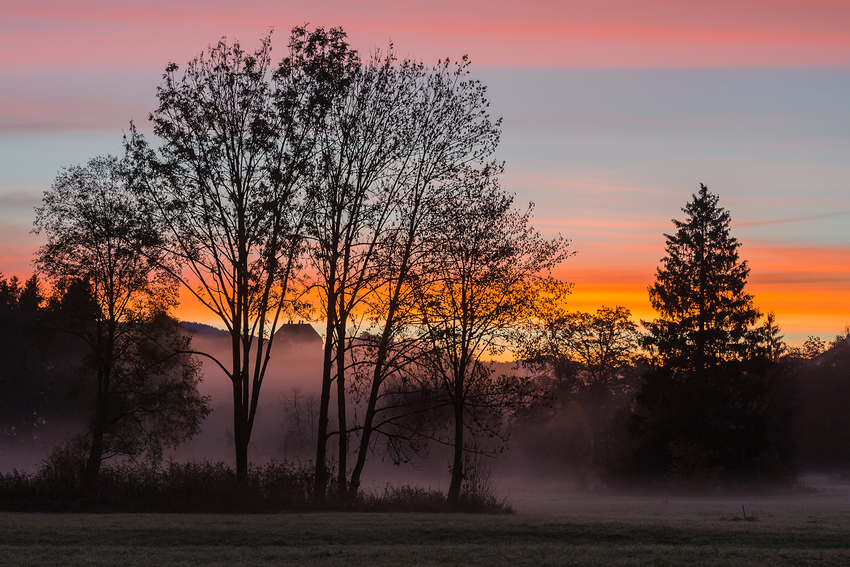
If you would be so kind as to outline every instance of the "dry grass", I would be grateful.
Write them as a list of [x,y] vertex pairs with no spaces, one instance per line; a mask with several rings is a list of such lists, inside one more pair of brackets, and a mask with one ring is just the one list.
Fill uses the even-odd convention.
[[[707,566],[734,565],[850,565],[850,492],[839,488],[810,494],[754,499],[666,499],[662,497],[591,496],[562,493],[512,495],[516,515],[484,516],[431,514],[305,513],[263,515],[59,514],[0,513],[0,565],[201,565],[209,567],[239,564],[262,565],[512,565],[671,565]],[[741,514],[741,504],[757,521],[730,521]]]

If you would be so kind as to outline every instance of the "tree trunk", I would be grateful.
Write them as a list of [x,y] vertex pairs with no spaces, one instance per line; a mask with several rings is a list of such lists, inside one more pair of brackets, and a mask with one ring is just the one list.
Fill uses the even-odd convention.
[[[405,260],[400,270],[399,281],[395,288],[376,357],[374,365],[371,388],[363,423],[361,437],[356,461],[349,485],[349,496],[353,499],[357,494],[360,484],[360,479],[367,457],[372,434],[377,402],[384,379],[384,367],[387,360],[391,333],[395,323],[395,315],[398,308],[401,284],[407,273],[407,264]],[[405,253],[407,258],[410,253],[410,238]]]
[[[106,418],[106,411],[109,393],[110,371],[109,362],[105,362],[97,371],[97,395],[95,403],[95,410],[92,423],[91,440],[91,446],[85,467],[82,474],[79,490],[81,496],[87,496],[92,494],[102,463]],[[112,349],[112,341],[109,339],[105,361],[111,361]]]
[[356,496],[360,486],[360,479],[367,457],[371,435],[373,431],[372,426],[376,412],[377,391],[381,388],[377,378],[373,378],[372,391],[368,402],[363,424],[357,457],[348,488],[349,498],[354,499]]
[[454,455],[451,476],[451,480],[447,500],[447,508],[451,511],[457,511],[459,507],[459,499],[461,487],[465,474],[463,463],[464,430],[463,409],[463,402],[456,400],[454,404],[455,433],[454,440]]
[[97,409],[97,413],[93,427],[91,445],[85,468],[84,468],[79,489],[79,496],[88,496],[92,494],[99,472],[102,463],[104,430],[103,423],[103,403],[98,400]]
[[331,375],[333,348],[333,322],[330,318],[327,323],[324,350],[322,385],[318,422],[316,455],[314,479],[314,491],[313,496],[314,504],[322,505],[326,498],[326,490],[328,481],[327,460],[327,449],[331,379]]
[[234,427],[235,457],[236,455],[236,471],[237,481],[239,485],[243,486],[247,484],[248,472],[248,447],[249,441],[243,407],[242,393],[242,386],[239,380],[233,380]]
[[351,479],[348,486],[348,497],[352,500],[356,498],[360,485],[360,479],[366,460],[366,452],[368,449],[369,439],[372,433],[371,418],[374,414],[371,404],[366,413],[366,419],[371,421],[369,423],[364,423],[362,430],[362,436],[360,441],[358,453],[352,473]]
[[345,378],[345,320],[338,325],[337,336],[337,373],[336,378],[337,384],[338,428],[339,432],[338,449],[338,494],[340,498],[345,498],[347,491],[347,461],[348,443],[346,405]]

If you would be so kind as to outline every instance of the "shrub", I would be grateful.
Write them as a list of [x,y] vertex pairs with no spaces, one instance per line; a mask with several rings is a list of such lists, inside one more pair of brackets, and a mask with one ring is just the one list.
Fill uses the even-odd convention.
[[169,462],[163,467],[130,462],[103,465],[93,493],[85,498],[77,498],[83,464],[74,454],[69,445],[54,451],[35,474],[14,471],[6,475],[0,474],[0,508],[10,510],[101,510],[131,512],[263,512],[306,509],[312,498],[312,471],[310,465],[297,465],[284,461],[273,461],[265,465],[249,467],[248,482],[242,486],[237,482],[235,470],[225,463],[208,461],[181,463]]
[[[235,469],[227,463],[207,461],[181,463],[170,461],[163,466],[127,461],[103,464],[92,494],[85,497],[78,496],[86,452],[79,440],[72,441],[54,450],[34,474],[15,470],[8,474],[0,474],[0,510],[150,512],[183,513],[256,513],[316,509],[312,503],[313,465],[276,461],[249,467],[247,482],[241,485],[237,482]],[[360,493],[354,501],[331,494],[322,509],[386,512],[446,512],[446,496],[441,491],[406,485],[395,487],[387,484],[381,492]],[[501,514],[513,512],[510,505],[496,494],[488,467],[477,459],[468,461],[457,512]]]

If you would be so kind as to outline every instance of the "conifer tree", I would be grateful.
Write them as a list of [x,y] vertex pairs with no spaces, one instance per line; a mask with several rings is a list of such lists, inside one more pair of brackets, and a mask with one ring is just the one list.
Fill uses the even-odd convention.
[[701,183],[700,191],[682,210],[687,216],[685,221],[672,220],[677,229],[676,234],[666,234],[666,255],[657,271],[655,283],[648,288],[652,306],[661,316],[651,322],[642,321],[650,333],[645,344],[668,368],[696,371],[712,368],[722,362],[741,358],[746,350],[750,328],[761,315],[753,305],[753,297],[745,291],[749,269],[746,261],[740,261],[738,253],[740,242],[730,235],[730,213],[718,205],[719,198]]
[[745,289],[750,268],[738,256],[739,241],[730,235],[730,214],[718,205],[719,198],[702,185],[698,194],[682,209],[688,217],[683,221],[674,220],[676,234],[666,234],[666,254],[649,289],[650,300],[660,317],[643,325],[650,331],[643,342],[654,359],[634,400],[627,426],[630,432],[624,452],[612,461],[609,472],[626,477],[663,478],[677,486],[715,486],[719,483],[737,483],[753,478],[780,479],[792,466],[789,449],[790,400],[785,365],[777,358],[783,347],[772,315],[762,327],[754,326],[760,315]]

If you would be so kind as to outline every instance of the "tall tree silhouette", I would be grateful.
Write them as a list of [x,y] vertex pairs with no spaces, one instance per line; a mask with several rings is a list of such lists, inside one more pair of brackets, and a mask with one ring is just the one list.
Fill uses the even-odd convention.
[[396,73],[388,56],[386,63],[378,54],[365,67],[356,52],[347,49],[344,32],[338,28],[327,33],[320,29],[314,33],[314,51],[326,60],[331,71],[327,92],[328,104],[322,123],[316,127],[317,148],[315,182],[311,187],[311,206],[306,223],[310,246],[310,261],[316,273],[321,308],[320,317],[326,326],[316,454],[315,493],[317,500],[322,500],[327,482],[327,447],[330,436],[330,399],[334,384],[337,404],[337,478],[338,494],[345,495],[347,489],[349,424],[346,376],[349,326],[354,324],[355,311],[372,288],[372,277],[378,241],[392,216],[392,201],[397,187],[390,172],[399,148],[398,124],[405,93],[397,91]]
[[[87,348],[82,371],[92,395],[87,443],[90,450],[82,478],[81,492],[88,493],[93,488],[103,458],[116,454],[136,456],[146,452],[154,459],[160,458],[163,444],[173,446],[199,430],[200,423],[209,411],[206,400],[197,393],[199,365],[179,352],[188,350],[188,340],[178,334],[176,322],[167,315],[176,304],[176,284],[155,252],[158,239],[128,184],[127,164],[112,156],[94,158],[85,165],[62,170],[45,196],[35,221],[36,231],[45,233],[48,241],[37,253],[36,266],[53,282],[59,297],[57,312],[62,328],[81,338]],[[30,303],[38,303],[36,280],[28,280]]]
[[20,309],[33,313],[39,309],[44,301],[45,297],[39,281],[34,273],[25,283],[18,298],[18,305]]
[[702,185],[698,194],[682,210],[689,216],[683,221],[673,220],[678,232],[667,236],[667,254],[657,272],[655,284],[649,286],[649,297],[660,318],[643,323],[651,333],[644,338],[650,362],[626,422],[631,433],[623,458],[614,459],[612,468],[638,475],[663,475],[673,483],[703,483],[716,486],[717,481],[737,482],[756,476],[778,477],[788,471],[789,415],[786,366],[776,357],[781,350],[780,336],[772,317],[761,327],[754,326],[760,315],[745,289],[749,268],[738,256],[739,241],[730,235],[730,214],[718,205],[719,198]]
[[328,94],[324,88],[333,72],[325,58],[316,56],[312,40],[301,27],[294,30],[287,56],[273,69],[269,36],[264,37],[255,53],[245,53],[238,42],[230,44],[223,40],[190,62],[182,74],[176,64],[170,64],[157,91],[159,106],[151,115],[155,133],[163,144],[154,152],[135,130],[127,145],[138,165],[137,179],[152,216],[166,236],[159,249],[179,270],[171,272],[196,299],[219,318],[231,337],[231,360],[213,359],[231,381],[237,477],[242,483],[247,479],[248,448],[276,328],[297,305],[293,290],[299,267],[306,204],[305,193],[313,148],[316,121],[321,117]]
[[[471,162],[480,163],[494,151],[498,138],[498,124],[490,121],[483,87],[478,82],[463,80],[468,71],[465,62],[453,68],[447,60],[432,69],[411,60],[397,61],[391,47],[363,62],[352,52],[338,60],[337,82],[323,122],[317,129],[316,183],[311,187],[311,207],[307,225],[311,261],[317,275],[322,317],[327,327],[317,450],[316,491],[320,498],[326,479],[325,463],[329,436],[337,434],[337,493],[355,495],[360,485],[360,476],[372,446],[372,434],[385,434],[394,418],[376,421],[384,381],[398,370],[401,348],[400,331],[410,310],[409,292],[411,275],[431,250],[425,227],[434,217],[438,186],[446,185],[462,167]],[[353,423],[346,413],[351,401],[350,390],[357,387],[366,406],[361,423]],[[349,433],[360,432],[356,461],[347,487]],[[352,348],[368,352],[372,360],[359,362],[358,385],[348,382],[356,355]],[[329,431],[329,405],[333,388],[337,403],[337,431]],[[375,335],[367,341],[359,340],[364,320],[372,324],[370,331]]]
[[[410,391],[411,382],[401,378],[421,351],[421,333],[416,324],[414,281],[428,268],[442,221],[441,192],[455,185],[456,176],[466,167],[482,167],[496,149],[500,132],[500,120],[492,121],[487,111],[486,89],[480,82],[469,78],[469,62],[465,59],[453,65],[447,59],[430,68],[409,60],[399,63],[394,73],[400,119],[396,125],[399,144],[392,170],[393,188],[390,203],[393,214],[379,239],[372,277],[372,293],[366,298],[367,312],[375,328],[370,340],[354,342],[355,346],[363,347],[360,358],[365,360],[360,392],[367,402],[360,428],[359,446],[349,489],[353,496],[359,488],[361,474],[376,433],[398,463],[411,450],[418,448],[428,408],[422,406],[422,392]],[[411,405],[411,396],[419,400]]]
[[464,456],[473,446],[471,436],[483,432],[490,436],[499,434],[490,417],[526,399],[528,385],[521,379],[494,380],[491,369],[483,357],[502,354],[514,341],[517,331],[532,318],[541,293],[553,287],[547,272],[567,257],[566,243],[561,237],[547,242],[530,225],[531,207],[523,213],[513,207],[513,197],[498,186],[498,176],[502,167],[492,166],[481,170],[469,169],[458,176],[454,186],[447,186],[441,193],[440,228],[435,235],[434,252],[427,270],[416,284],[417,304],[430,353],[423,361],[451,408],[453,425],[450,438],[453,454],[448,501],[449,508],[458,507],[462,482],[465,477]]
[[656,282],[648,287],[651,304],[661,317],[650,322],[642,321],[650,333],[645,344],[659,356],[665,366],[686,370],[701,370],[714,366],[723,361],[738,358],[746,352],[749,327],[761,316],[753,304],[753,297],[745,291],[749,269],[746,261],[739,261],[738,250],[740,243],[730,233],[730,214],[718,204],[719,198],[701,183],[700,192],[681,210],[688,216],[685,221],[672,220],[677,229],[676,234],[665,234],[667,252],[656,272]]

